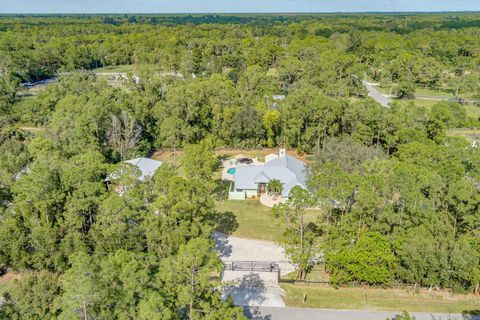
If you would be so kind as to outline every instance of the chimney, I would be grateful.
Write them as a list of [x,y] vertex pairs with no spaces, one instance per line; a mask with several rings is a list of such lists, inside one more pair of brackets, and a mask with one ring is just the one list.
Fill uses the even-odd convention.
[[283,157],[286,156],[286,149],[282,148],[279,150],[279,157]]

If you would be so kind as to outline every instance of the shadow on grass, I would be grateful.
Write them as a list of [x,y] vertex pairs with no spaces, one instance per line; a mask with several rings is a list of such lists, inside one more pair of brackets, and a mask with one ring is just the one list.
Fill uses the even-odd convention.
[[215,185],[213,191],[214,197],[218,200],[227,200],[230,188],[232,182],[219,179],[215,180]]
[[234,213],[232,212],[227,211],[227,212],[220,213],[218,219],[216,227],[216,230],[223,233],[227,235],[230,235],[238,229],[239,225],[239,224],[236,217]]

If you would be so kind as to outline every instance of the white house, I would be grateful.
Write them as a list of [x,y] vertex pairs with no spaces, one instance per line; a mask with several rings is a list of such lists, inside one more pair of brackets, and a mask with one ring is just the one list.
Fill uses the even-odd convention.
[[267,192],[267,186],[270,181],[275,180],[279,180],[282,185],[282,190],[281,195],[283,199],[288,199],[291,189],[296,186],[306,188],[306,168],[305,163],[297,159],[286,154],[285,149],[280,149],[278,156],[274,156],[270,155],[266,157],[266,162],[262,165],[239,165],[235,168],[233,189],[229,193],[229,199],[234,200],[244,200],[250,197],[257,196]]

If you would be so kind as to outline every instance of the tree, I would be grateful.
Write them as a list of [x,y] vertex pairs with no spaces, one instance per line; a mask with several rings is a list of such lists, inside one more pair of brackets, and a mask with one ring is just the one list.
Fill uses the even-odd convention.
[[312,267],[312,261],[316,258],[317,252],[317,243],[318,231],[316,226],[313,222],[308,222],[305,218],[305,210],[313,206],[313,202],[309,191],[297,186],[290,190],[290,197],[287,203],[279,205],[273,209],[274,216],[285,221],[287,225],[287,229],[283,234],[281,238],[280,243],[285,249],[287,255],[292,262],[296,265],[298,272],[298,279],[304,280]]
[[[145,296],[152,288],[151,284],[153,280],[154,270],[157,266],[152,257],[146,254],[131,251],[119,250],[100,259],[99,266],[98,279],[95,284],[98,291],[98,299],[101,303],[97,306],[98,310],[98,318],[103,319],[111,318],[118,319],[139,318],[140,304],[145,300]],[[161,295],[164,288],[155,288]],[[159,317],[155,316],[153,319]]]
[[218,160],[213,150],[213,143],[209,140],[204,140],[198,144],[194,145],[189,145],[185,147],[182,159],[182,165],[186,176],[192,179],[197,179],[201,181],[207,182],[212,181],[214,173],[218,167]]
[[222,301],[220,292],[215,288],[209,280],[211,272],[220,270],[222,266],[211,240],[196,238],[181,246],[178,254],[164,261],[159,274],[159,280],[163,282],[166,287],[170,288],[174,295],[171,299],[171,308],[175,308],[189,320],[202,319],[216,320],[227,319],[245,319],[242,308],[232,307],[229,302]]
[[415,98],[415,87],[411,80],[406,80],[408,81],[403,81],[399,83],[395,89],[394,93],[398,98],[403,99],[411,99]]
[[281,181],[277,179],[273,179],[267,184],[267,188],[269,192],[277,196],[281,194],[282,192],[282,185]]
[[4,295],[5,299],[0,310],[0,317],[3,319],[13,320],[22,319],[27,320],[44,319],[49,320],[57,319],[60,311],[54,304],[54,300],[61,292],[60,286],[58,282],[58,276],[52,272],[43,271],[37,274],[24,274],[21,279],[15,280],[13,285]]
[[[395,258],[385,237],[378,233],[374,232],[366,232],[357,238],[337,240],[333,239],[333,244],[325,246],[326,262],[327,270],[331,273],[333,282],[342,283],[350,281],[354,281],[365,282],[371,284],[383,284],[388,283],[392,280],[394,273],[393,268],[395,264]],[[343,241],[346,243],[338,244]]]
[[69,260],[71,267],[60,277],[63,293],[56,301],[57,305],[62,309],[59,319],[79,319],[86,320],[90,319],[93,314],[92,310],[94,310],[98,297],[95,283],[96,267],[94,260],[90,256],[85,253],[79,252],[72,256]]
[[111,125],[107,133],[108,137],[108,142],[109,144],[120,160],[125,160],[133,156],[141,137],[142,129],[136,122],[134,118],[130,116],[127,112],[122,110],[120,117],[113,115],[111,117]]
[[[396,315],[396,317],[392,320],[416,320],[416,317],[410,315],[408,312],[404,311],[403,310],[402,314]],[[386,319],[389,320],[391,319]]]

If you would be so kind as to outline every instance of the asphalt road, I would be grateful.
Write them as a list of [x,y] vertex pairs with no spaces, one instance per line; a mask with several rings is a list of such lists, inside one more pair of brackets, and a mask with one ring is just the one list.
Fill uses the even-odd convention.
[[[396,315],[401,314],[398,312],[376,311],[335,310],[321,309],[291,308],[254,307],[247,307],[244,312],[249,319],[258,320],[378,320],[395,319]],[[415,316],[417,320],[480,320],[480,316],[453,314],[427,313],[412,313],[411,315]]]
[[369,83],[365,81],[362,81],[362,83],[368,91],[368,95],[378,102],[380,104],[385,107],[389,107],[390,102],[390,98],[387,97],[379,91],[376,87]]

